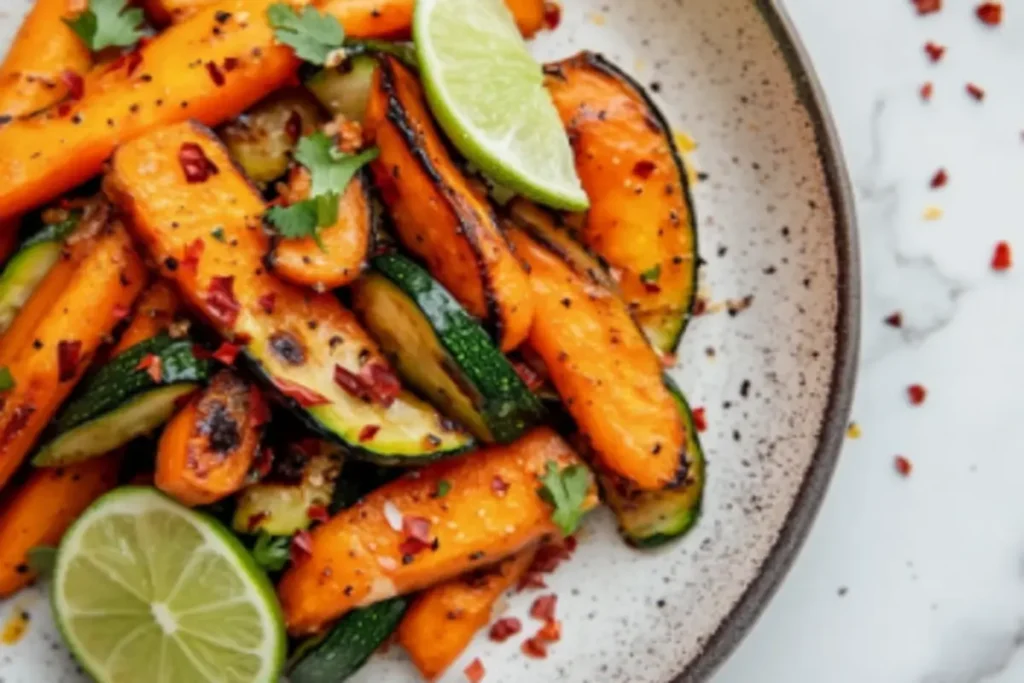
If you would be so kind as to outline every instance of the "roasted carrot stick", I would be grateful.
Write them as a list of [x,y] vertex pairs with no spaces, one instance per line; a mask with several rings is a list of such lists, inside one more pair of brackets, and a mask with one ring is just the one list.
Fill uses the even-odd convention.
[[[419,471],[417,478],[404,477],[380,488],[313,531],[310,552],[287,571],[278,587],[288,629],[295,635],[313,633],[350,610],[437,584],[507,557],[558,531],[551,518],[552,508],[538,494],[538,479],[550,461],[563,468],[580,463],[576,455],[555,432],[541,427],[511,445],[489,447],[457,461],[442,462]],[[449,490],[443,497],[437,494],[441,481],[448,482]],[[503,492],[496,492],[495,481],[503,482]],[[595,496],[587,504],[596,505]]]
[[515,555],[494,566],[427,589],[415,601],[405,614],[397,631],[398,639],[423,677],[432,681],[446,671],[466,648],[476,634],[490,622],[495,605],[505,591],[517,582],[529,569],[537,549],[531,548]]
[[91,53],[81,40],[63,21],[69,14],[68,0],[37,0],[19,30],[0,68],[0,122],[6,117],[16,118],[42,109],[60,100],[68,93],[69,80],[62,75],[67,71],[83,76],[92,64]]
[[528,39],[545,27],[545,0],[505,0],[505,3],[511,12],[521,33]]
[[676,402],[662,380],[663,366],[629,314],[623,300],[574,272],[569,266],[517,228],[508,232],[520,258],[528,265],[538,311],[530,336],[530,346],[543,360],[565,405],[591,444],[603,468],[643,490],[659,490],[684,480],[687,470],[685,429]]
[[[0,487],[6,484],[32,447],[37,437],[86,370],[91,359],[146,284],[146,267],[133,249],[121,224],[111,223],[88,247],[87,253],[58,263],[19,313],[0,346],[0,364],[8,368],[16,385],[4,394],[0,414]],[[33,325],[21,325],[23,320],[32,321]],[[49,286],[52,281],[63,286]],[[68,274],[66,264],[72,264]]]
[[122,335],[112,355],[115,355],[141,342],[154,337],[161,333],[168,331],[179,311],[180,303],[178,295],[167,282],[157,281],[139,298],[131,323]]
[[0,507],[0,598],[6,598],[31,583],[35,576],[27,564],[27,552],[38,546],[55,545],[68,527],[95,499],[115,487],[121,458],[118,453],[67,467],[36,469]]

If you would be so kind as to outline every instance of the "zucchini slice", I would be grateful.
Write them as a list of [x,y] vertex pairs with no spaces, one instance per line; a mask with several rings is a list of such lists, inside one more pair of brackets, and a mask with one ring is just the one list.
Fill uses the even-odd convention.
[[373,271],[356,283],[353,292],[353,306],[406,381],[450,417],[460,422],[482,441],[508,443],[515,440],[526,430],[543,420],[545,413],[541,404],[486,333],[445,288],[416,263],[398,254],[385,254],[372,259]]
[[609,477],[601,477],[605,500],[617,516],[621,534],[630,545],[640,548],[655,548],[682,537],[694,527],[700,515],[706,476],[706,461],[690,406],[680,391],[670,379],[666,378],[666,384],[678,403],[687,433],[687,453],[688,469],[685,482],[680,486],[656,492],[645,492],[633,495],[620,491]]
[[362,123],[365,116],[377,60],[369,54],[360,54],[348,58],[338,67],[320,70],[305,82],[306,87],[323,106],[335,116],[340,115],[348,120]]
[[36,288],[60,257],[66,239],[78,224],[80,216],[74,215],[66,220],[48,225],[24,242],[19,249],[10,259],[0,274],[0,335],[10,326],[19,310],[24,306]]
[[[209,376],[209,361],[195,357],[192,340],[175,339],[163,334],[133,346],[114,358],[83,383],[75,397],[56,419],[53,428],[54,438],[43,446],[33,459],[33,464],[42,467],[60,466],[96,457],[151,432],[166,422],[173,415],[178,400],[198,388]],[[150,355],[160,360],[161,380],[157,383],[140,365]]]
[[580,239],[599,254],[615,271],[622,294],[649,339],[662,353],[674,353],[691,314],[697,286],[697,223],[686,169],[667,121],[641,85],[598,54],[585,52],[545,67],[545,83],[573,143],[577,171],[592,203],[580,230]]

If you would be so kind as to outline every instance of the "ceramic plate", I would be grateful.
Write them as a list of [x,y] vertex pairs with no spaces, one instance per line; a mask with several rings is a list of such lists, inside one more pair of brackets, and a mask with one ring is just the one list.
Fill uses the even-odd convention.
[[[474,656],[485,662],[488,683],[555,680],[567,683],[658,683],[706,680],[754,621],[793,559],[824,493],[845,428],[855,362],[858,305],[857,272],[851,204],[835,140],[806,61],[788,32],[788,22],[770,5],[749,0],[566,0],[560,29],[535,42],[536,54],[547,60],[585,48],[601,51],[651,88],[672,124],[695,140],[698,148],[688,158],[702,178],[694,187],[702,258],[702,291],[709,312],[695,320],[687,332],[674,374],[694,405],[705,407],[708,429],[703,435],[710,468],[703,521],[688,538],[662,551],[642,553],[628,549],[618,540],[610,514],[598,514],[588,522],[575,557],[550,578],[565,636],[543,661],[521,656],[514,640],[499,646],[480,637],[445,680],[463,682],[462,669]],[[0,679],[6,683],[71,683],[83,679],[55,633],[44,594],[32,591],[7,602],[0,619],[24,610],[33,617],[28,633],[16,646],[0,646]],[[396,647],[358,675],[358,683],[418,680]],[[0,46],[7,43],[29,3],[25,0],[3,0],[0,12]],[[526,594],[509,599],[508,612],[523,616],[534,596]]]

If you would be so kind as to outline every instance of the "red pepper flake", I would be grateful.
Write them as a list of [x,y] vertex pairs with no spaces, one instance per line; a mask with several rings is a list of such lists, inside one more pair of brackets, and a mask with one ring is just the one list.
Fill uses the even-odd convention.
[[149,353],[142,358],[135,368],[136,371],[145,371],[155,383],[159,384],[162,380],[162,359],[154,354]]
[[980,4],[976,9],[976,13],[979,19],[985,24],[991,26],[996,26],[1001,24],[1003,17],[1003,8],[1000,3],[990,2]]
[[386,408],[391,406],[401,393],[402,386],[396,374],[386,365],[379,363],[370,363],[363,367],[360,373],[360,378],[375,402]]
[[208,180],[210,176],[218,174],[220,169],[208,158],[200,145],[193,142],[187,142],[182,144],[179,150],[179,160],[185,175],[186,181],[191,184],[202,183]]
[[222,342],[216,351],[211,355],[214,359],[227,366],[233,366],[241,347],[237,345],[226,342]]
[[267,476],[270,472],[272,468],[274,458],[272,449],[268,447],[260,447],[253,464],[253,469],[257,476],[261,479]]
[[491,490],[499,497],[504,497],[510,487],[510,485],[499,475],[495,475],[492,480],[491,485]]
[[65,69],[60,76],[61,83],[66,87],[68,97],[73,101],[80,100],[84,94],[84,80],[81,75],[74,71],[69,69]]
[[575,536],[570,535],[565,538],[564,543],[565,548],[568,553],[572,553],[576,551],[578,544],[578,542]]
[[536,659],[543,659],[547,657],[547,646],[545,642],[536,636],[524,641],[521,646],[521,652],[527,656]]
[[570,559],[570,556],[564,545],[551,543],[540,547],[537,552],[529,570],[534,572],[549,573],[553,572],[559,565],[563,561]]
[[652,174],[656,168],[655,162],[648,160],[641,160],[636,162],[632,170],[633,175],[644,180],[648,179]]
[[381,429],[380,425],[370,424],[364,426],[360,431],[358,438],[359,442],[363,443],[371,441]]
[[704,407],[693,408],[693,419],[694,425],[698,432],[704,433],[707,429],[706,410]]
[[996,245],[991,262],[992,269],[998,272],[1009,270],[1012,265],[1012,257],[1011,248],[1008,242],[1004,241],[1000,241]]
[[297,142],[301,136],[303,124],[303,121],[301,115],[298,111],[292,110],[285,124],[285,132],[289,139],[293,144]]
[[554,30],[560,25],[562,16],[562,10],[560,5],[556,2],[549,1],[544,3],[544,24],[547,29]]
[[260,511],[249,516],[246,523],[248,531],[252,532],[256,530],[259,524],[269,518],[270,514],[264,511]]
[[931,62],[936,63],[941,60],[945,53],[947,48],[934,42],[930,41],[925,44],[924,49]]
[[903,477],[908,477],[912,474],[913,465],[909,459],[901,455],[895,457],[894,463],[896,471]]
[[921,87],[919,93],[922,100],[926,101],[930,101],[933,95],[934,87],[932,82],[925,82]]
[[129,307],[121,304],[116,304],[113,309],[112,312],[114,319],[119,321],[124,319],[128,317],[131,311]]
[[212,80],[217,87],[221,87],[225,85],[225,78],[223,73],[215,62],[210,61],[205,64],[206,69]]
[[702,315],[706,313],[707,307],[707,301],[702,297],[697,297],[694,303],[692,314],[694,317]]
[[233,289],[234,276],[215,276],[211,280],[206,296],[206,302],[208,309],[208,314],[219,324],[227,328],[233,327],[238,317],[241,307],[234,294]]
[[549,621],[555,619],[555,612],[557,604],[557,595],[551,594],[536,598],[530,609],[530,616],[541,621]]
[[968,94],[973,98],[978,101],[983,101],[985,96],[985,92],[983,88],[973,83],[968,83],[965,87]]
[[189,244],[186,248],[184,257],[180,264],[183,269],[187,269],[194,273],[198,269],[199,262],[205,249],[205,243],[201,238],[197,238]]
[[312,539],[310,533],[305,530],[301,530],[294,535],[290,547],[290,554],[292,563],[295,564],[312,555]]
[[126,57],[126,72],[129,77],[131,77],[143,62],[143,57],[140,50],[144,43],[140,42],[138,48],[129,53]]
[[276,293],[272,292],[262,295],[258,300],[258,304],[265,313],[269,314],[273,313],[276,300]]
[[517,591],[521,592],[529,588],[542,589],[546,589],[547,585],[540,573],[533,571],[527,571],[519,581],[517,585]]
[[930,182],[930,187],[933,189],[937,189],[946,186],[948,182],[948,172],[944,169],[939,169],[933,176]]
[[330,400],[317,392],[296,383],[280,378],[274,377],[272,380],[273,385],[285,396],[294,400],[302,407],[314,407],[320,405],[330,404]]
[[891,314],[884,319],[885,324],[889,325],[890,327],[897,328],[901,328],[903,324],[903,318],[901,312],[897,311]]
[[558,642],[561,637],[561,622],[554,620],[550,620],[539,630],[535,637],[536,637],[548,642]]
[[60,382],[72,380],[76,374],[80,359],[82,342],[78,340],[63,340],[58,343],[57,353],[58,355],[58,378]]
[[927,393],[925,388],[919,384],[915,384],[908,386],[907,391],[909,402],[914,406],[921,405],[925,400]]
[[267,424],[270,420],[270,410],[261,390],[254,385],[250,389],[250,411],[252,426],[257,427]]
[[329,518],[329,513],[327,508],[323,505],[311,505],[307,511],[307,517],[311,520],[317,522],[326,522]]
[[428,545],[431,543],[430,532],[431,523],[428,519],[421,517],[415,517],[405,516],[402,521],[402,530],[406,537]]
[[224,59],[223,67],[225,72],[230,72],[234,70],[238,67],[240,63],[238,58],[232,57],[228,57]]
[[925,15],[940,11],[942,7],[942,3],[941,0],[912,0],[916,8],[919,15]]
[[520,361],[513,361],[512,364],[514,369],[519,377],[531,392],[535,391],[542,386],[544,382],[542,377],[531,367],[525,363]]
[[483,679],[486,673],[485,668],[480,659],[476,657],[464,670],[464,674],[470,683],[480,683]]
[[506,617],[497,620],[492,626],[489,632],[489,638],[495,642],[504,642],[514,635],[518,634],[522,629],[521,621],[517,618],[513,617]]

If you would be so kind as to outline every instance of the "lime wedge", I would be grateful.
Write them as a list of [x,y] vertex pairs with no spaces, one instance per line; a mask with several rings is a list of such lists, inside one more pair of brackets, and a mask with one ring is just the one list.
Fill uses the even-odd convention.
[[559,209],[582,211],[590,205],[576,173],[573,154],[558,114],[543,84],[542,69],[529,53],[503,0],[417,0],[413,26],[415,44],[429,104],[444,131],[463,155],[499,183],[524,196]]
[[51,595],[56,619],[74,656],[98,683],[278,683],[286,645],[282,616],[269,580],[256,566],[243,546],[213,519],[183,507],[152,489],[126,486],[101,498],[71,527],[60,544]]

